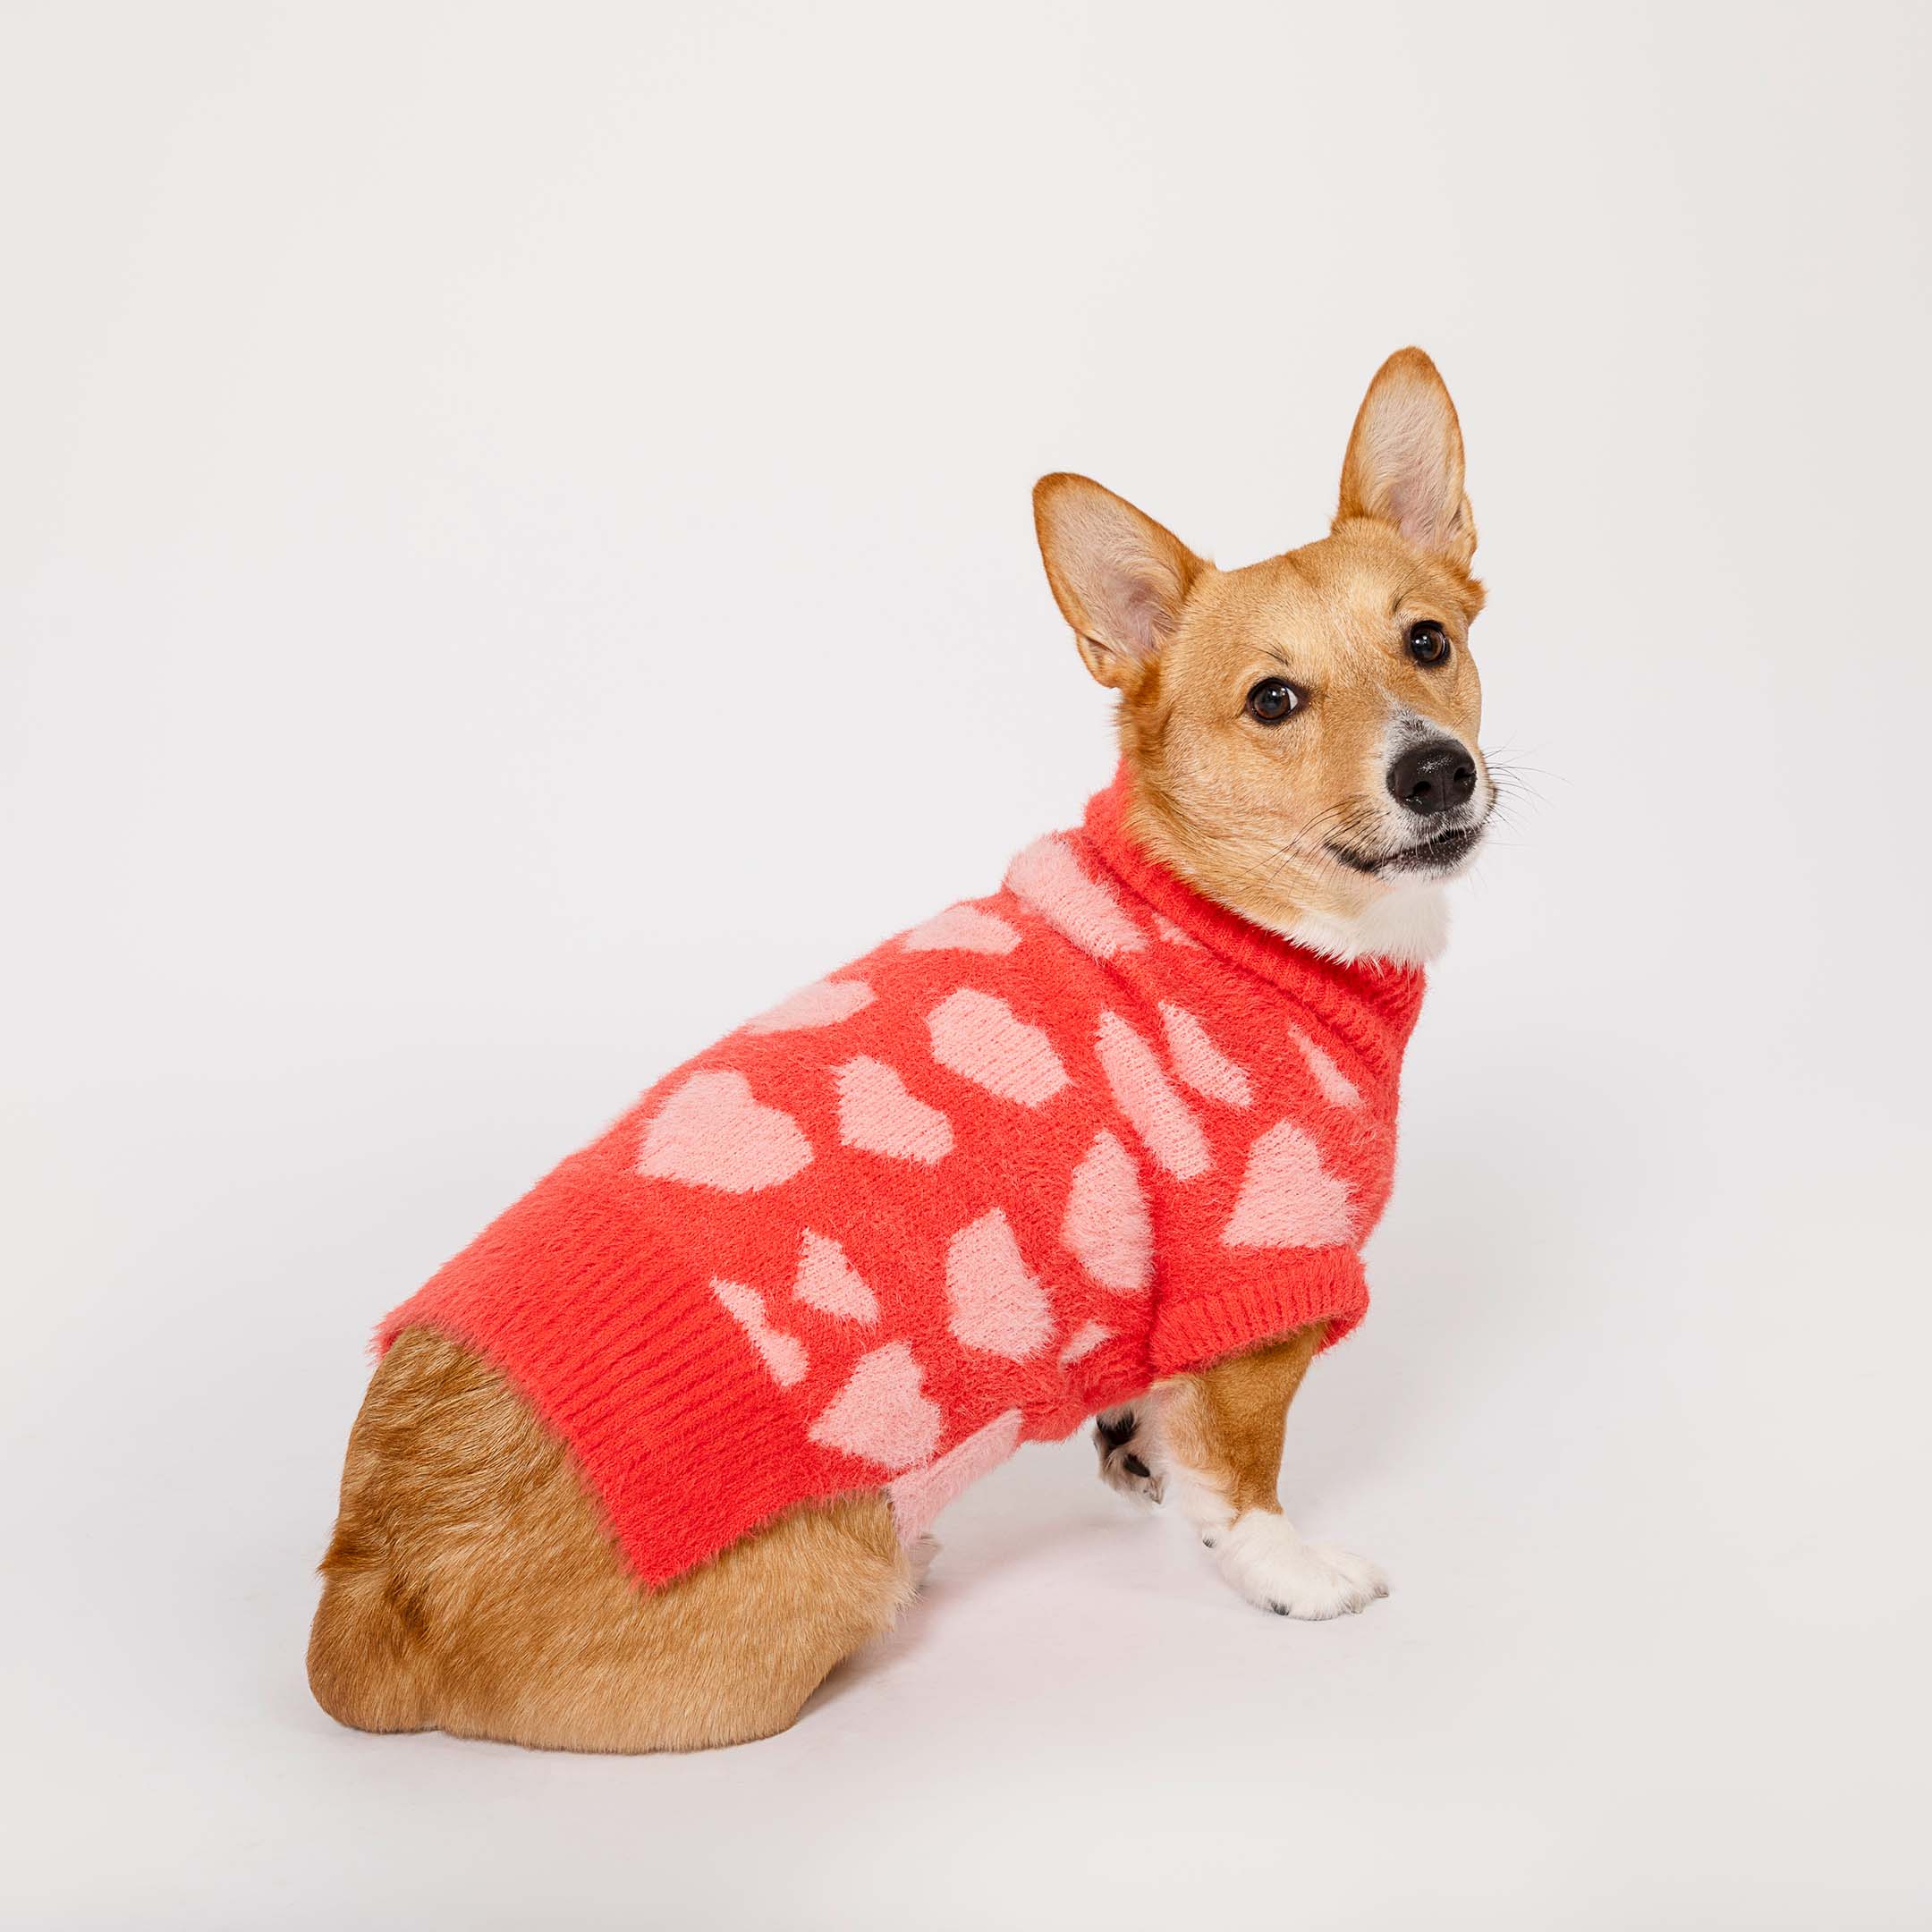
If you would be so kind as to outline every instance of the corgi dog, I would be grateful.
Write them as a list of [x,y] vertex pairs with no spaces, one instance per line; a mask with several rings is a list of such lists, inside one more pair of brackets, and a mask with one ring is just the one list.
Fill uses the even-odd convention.
[[1117,696],[1120,770],[1080,826],[1021,852],[996,894],[950,908],[756,1019],[659,1083],[601,1139],[569,1159],[394,1316],[351,1440],[308,1659],[314,1695],[342,1723],[377,1732],[428,1729],[568,1750],[637,1751],[736,1743],[787,1728],[826,1674],[905,1611],[932,1550],[928,1526],[948,1498],[1026,1440],[1063,1437],[1088,1418],[1110,1485],[1184,1512],[1224,1579],[1258,1609],[1310,1621],[1362,1610],[1388,1589],[1373,1562],[1300,1535],[1275,1495],[1288,1408],[1311,1363],[1367,1307],[1358,1250],[1388,1195],[1400,1055],[1445,930],[1445,886],[1472,862],[1496,803],[1469,631],[1483,603],[1457,412],[1432,361],[1411,347],[1383,364],[1356,415],[1329,534],[1267,561],[1223,572],[1098,483],[1058,473],[1035,487],[1036,528],[1050,589],[1090,675]]

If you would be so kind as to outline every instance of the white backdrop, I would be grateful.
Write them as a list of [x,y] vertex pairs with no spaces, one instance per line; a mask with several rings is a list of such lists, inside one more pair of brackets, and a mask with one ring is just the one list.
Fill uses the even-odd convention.
[[[1186,1924],[1867,1927],[1923,1923],[1927,1069],[1925,860],[1928,15],[1916,6],[30,6],[0,16],[0,732],[4,782],[4,1456],[7,1837],[0,1916],[37,1926],[1055,1927],[1163,1916]],[[931,1589],[908,1624],[776,1741],[704,1758],[579,1759],[339,1732],[307,1699],[301,1654],[372,1322],[659,1072],[791,987],[967,892],[1108,775],[1107,714],[1049,605],[1026,506],[1039,470],[1086,470],[1230,564],[1320,533],[1354,404],[1381,356],[1411,340],[1436,354],[1462,411],[1491,606],[1476,631],[1495,745],[1537,789],[1467,888],[1410,1066],[1402,1178],[1372,1258],[1377,1309],[1296,1407],[1284,1492],[1297,1519],[1387,1563],[1392,1599],[1326,1627],[1258,1616],[1221,1587],[1181,1531],[1101,1492],[1083,1444],[1029,1452],[953,1513]]]

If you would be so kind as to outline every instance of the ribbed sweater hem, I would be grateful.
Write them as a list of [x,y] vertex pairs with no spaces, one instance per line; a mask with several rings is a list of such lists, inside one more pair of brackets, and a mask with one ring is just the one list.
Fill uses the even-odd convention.
[[1368,1305],[1368,1288],[1359,1256],[1349,1249],[1333,1248],[1285,1252],[1272,1259],[1273,1267],[1248,1282],[1223,1284],[1196,1294],[1165,1302],[1157,1312],[1151,1337],[1150,1361],[1157,1377],[1200,1368],[1222,1359],[1320,1321],[1329,1326],[1324,1346],[1331,1345],[1360,1322]]

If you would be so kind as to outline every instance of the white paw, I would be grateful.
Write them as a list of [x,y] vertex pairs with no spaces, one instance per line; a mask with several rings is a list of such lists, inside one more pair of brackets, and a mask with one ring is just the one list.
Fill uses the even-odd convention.
[[1335,1546],[1305,1542],[1284,1516],[1249,1510],[1225,1530],[1213,1535],[1210,1545],[1224,1578],[1249,1602],[1279,1614],[1308,1620],[1322,1620],[1359,1611],[1389,1591],[1388,1580],[1377,1564]]

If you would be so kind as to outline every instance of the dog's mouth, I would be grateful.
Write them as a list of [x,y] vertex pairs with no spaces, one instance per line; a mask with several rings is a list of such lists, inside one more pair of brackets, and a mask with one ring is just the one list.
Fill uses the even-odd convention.
[[1469,825],[1447,829],[1390,853],[1370,855],[1334,841],[1325,846],[1329,854],[1350,869],[1370,877],[1447,877],[1467,860],[1482,840],[1487,818]]

